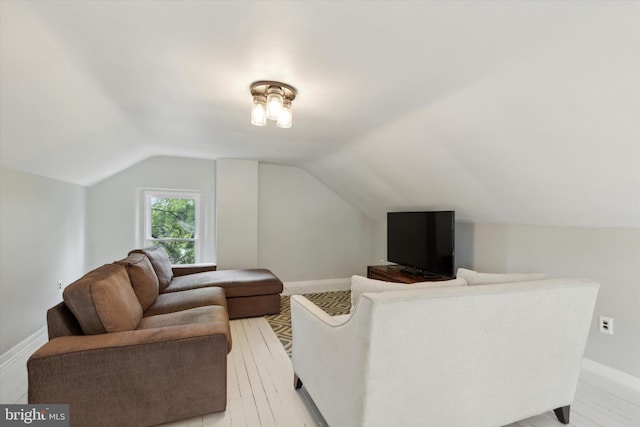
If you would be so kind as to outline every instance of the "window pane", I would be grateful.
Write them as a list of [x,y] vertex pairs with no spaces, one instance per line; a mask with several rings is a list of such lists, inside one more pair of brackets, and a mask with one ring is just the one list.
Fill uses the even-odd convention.
[[151,197],[151,237],[163,239],[168,238],[188,239],[195,238],[196,224],[195,218],[196,212],[196,203],[194,199],[176,198],[169,198]]
[[154,242],[155,245],[164,247],[168,254],[171,264],[195,264],[195,241],[190,241],[186,242],[182,241],[165,241],[163,242]]

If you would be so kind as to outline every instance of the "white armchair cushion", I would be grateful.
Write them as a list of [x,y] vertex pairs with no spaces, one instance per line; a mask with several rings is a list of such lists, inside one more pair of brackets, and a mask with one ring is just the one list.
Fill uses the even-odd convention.
[[457,279],[464,278],[469,286],[479,285],[523,282],[548,279],[548,275],[543,273],[506,274],[486,273],[480,273],[475,271],[462,268],[458,268],[456,275]]
[[419,282],[411,284],[389,282],[371,279],[356,275],[351,277],[351,313],[354,310],[359,298],[363,293],[396,291],[401,290],[414,290],[432,288],[439,288],[451,286],[463,286],[467,285],[466,280],[461,278],[443,281]]

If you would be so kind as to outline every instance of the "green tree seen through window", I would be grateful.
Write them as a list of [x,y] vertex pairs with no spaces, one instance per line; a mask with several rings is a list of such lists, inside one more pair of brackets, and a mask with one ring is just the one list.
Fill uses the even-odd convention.
[[160,197],[151,197],[151,237],[155,245],[159,245],[165,248],[172,264],[191,264],[196,262],[196,199]]

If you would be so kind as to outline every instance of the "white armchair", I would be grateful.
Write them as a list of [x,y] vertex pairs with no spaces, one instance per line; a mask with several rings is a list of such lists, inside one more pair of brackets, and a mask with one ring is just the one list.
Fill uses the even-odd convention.
[[590,281],[575,279],[554,279],[528,282],[479,286],[455,286],[443,288],[363,294],[351,315],[332,318],[302,296],[294,296],[291,300],[293,339],[292,359],[297,388],[302,384],[331,427],[379,426],[413,426],[464,427],[501,426],[553,409],[561,422],[568,423],[569,407],[573,399],[599,284]]

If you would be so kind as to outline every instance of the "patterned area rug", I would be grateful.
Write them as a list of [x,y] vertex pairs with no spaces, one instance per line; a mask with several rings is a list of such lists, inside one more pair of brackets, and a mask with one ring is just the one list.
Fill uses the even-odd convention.
[[[320,308],[330,315],[334,316],[349,313],[351,305],[351,300],[350,291],[337,291],[331,292],[304,294],[304,296]],[[280,313],[276,315],[271,315],[265,316],[272,329],[273,329],[288,354],[291,358],[292,336],[290,302],[290,297],[281,295],[280,304]]]

